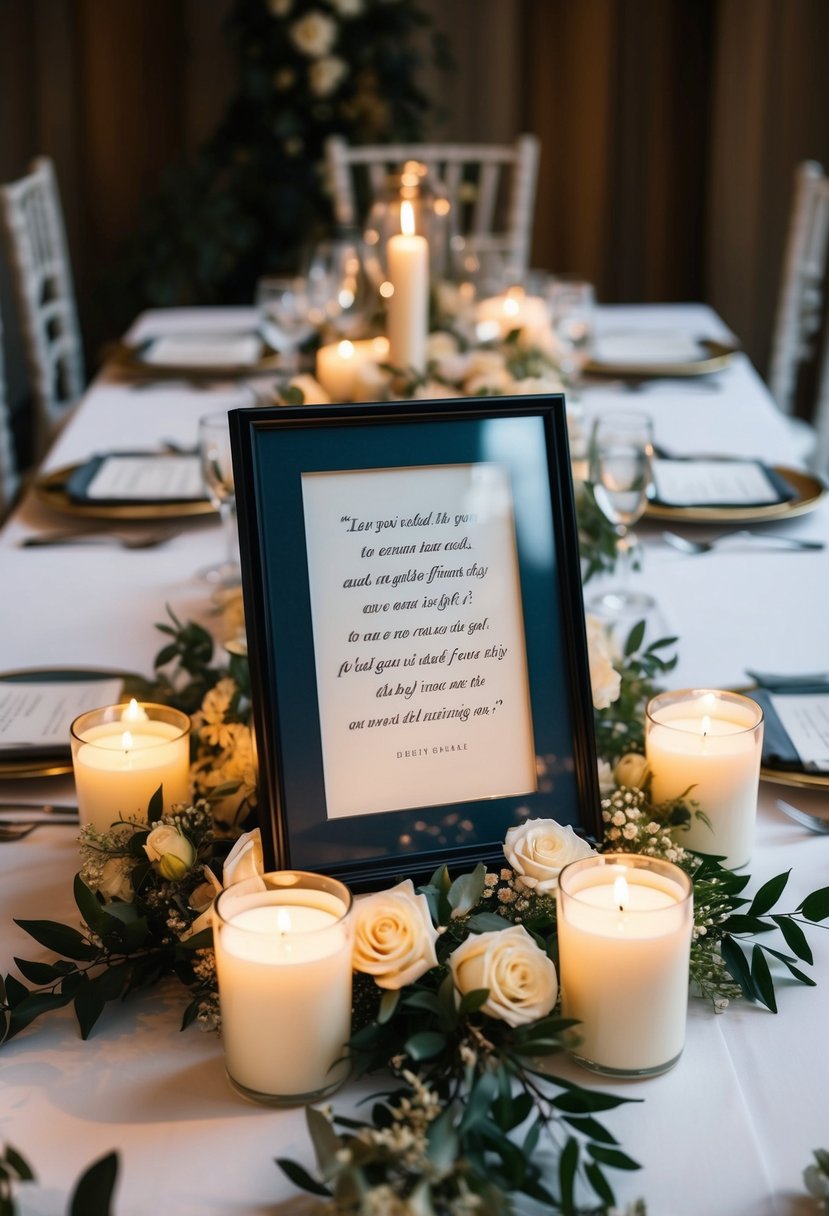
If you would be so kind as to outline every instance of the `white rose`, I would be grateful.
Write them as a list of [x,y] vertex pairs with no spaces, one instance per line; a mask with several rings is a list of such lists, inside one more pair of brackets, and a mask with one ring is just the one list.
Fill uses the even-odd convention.
[[363,10],[363,0],[329,0],[332,7],[343,17],[352,17],[359,16]]
[[515,925],[507,929],[471,935],[449,956],[448,962],[456,988],[462,995],[475,990],[488,989],[490,994],[482,1007],[483,1012],[514,1027],[535,1021],[551,1012],[555,1005],[558,992],[557,974],[553,963],[521,925]]
[[319,97],[327,97],[336,89],[348,73],[348,66],[344,60],[335,56],[324,56],[313,63],[309,70],[309,81],[312,92]]
[[597,763],[598,771],[599,790],[602,797],[608,796],[614,792],[617,783],[614,776],[614,772],[609,763],[605,760],[599,759]]
[[464,395],[455,389],[438,381],[430,380],[417,386],[413,395],[415,399],[434,400],[456,398]]
[[505,837],[504,850],[507,861],[526,887],[534,889],[541,894],[552,892],[557,888],[559,871],[570,862],[590,855],[596,851],[584,840],[578,836],[570,825],[563,826],[550,819],[530,820],[509,829]]
[[506,358],[500,351],[479,349],[471,351],[469,363],[469,375],[474,376],[487,376],[492,377],[504,372],[506,368]]
[[106,900],[118,899],[128,902],[132,900],[134,893],[131,875],[133,864],[132,858],[112,857],[107,860],[102,867],[101,878],[97,885],[97,889]]
[[617,785],[633,789],[642,789],[648,773],[648,764],[646,759],[643,755],[636,753],[627,753],[617,762],[613,770],[613,775]]
[[613,653],[609,630],[601,620],[594,616],[587,614],[586,620],[589,666],[594,709],[605,709],[618,698],[621,686],[621,676],[614,668],[612,663]]
[[195,861],[195,850],[189,839],[176,828],[170,825],[161,824],[151,830],[143,847],[149,859],[153,863],[164,878],[177,881],[184,877]]
[[458,345],[457,338],[452,334],[446,331],[437,330],[429,334],[426,341],[426,362],[454,355],[458,352]]
[[396,990],[414,981],[437,964],[435,949],[437,931],[432,922],[426,896],[416,894],[411,880],[405,880],[393,889],[370,895],[357,902],[353,962],[354,970],[371,975],[379,988]]
[[290,38],[299,52],[311,58],[317,58],[328,54],[336,40],[338,27],[336,21],[318,10],[313,10],[297,21],[290,28]]
[[223,886],[227,887],[234,883],[252,878],[260,878],[264,873],[264,861],[260,829],[256,828],[238,838],[226,859],[223,868]]

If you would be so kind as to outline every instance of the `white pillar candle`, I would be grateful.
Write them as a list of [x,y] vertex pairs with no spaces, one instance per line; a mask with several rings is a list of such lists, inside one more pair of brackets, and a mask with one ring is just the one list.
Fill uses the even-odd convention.
[[670,863],[633,854],[594,855],[566,866],[559,877],[557,930],[563,1015],[578,1020],[574,1057],[592,1069],[609,1074],[647,1075],[662,1072],[673,1065],[683,1049],[687,1011],[690,949],[693,921],[693,895],[689,877]]
[[505,337],[512,331],[518,329],[528,330],[534,333],[549,332],[550,326],[547,306],[541,297],[527,295],[522,287],[512,287],[501,295],[484,299],[478,304],[476,316],[476,333],[480,341],[490,341]]
[[380,370],[378,365],[388,358],[389,345],[387,338],[381,337],[356,341],[344,340],[320,347],[316,356],[316,378],[332,401],[347,402],[362,397],[361,386],[365,378],[371,381],[371,370]]
[[429,305],[429,247],[425,237],[415,234],[412,203],[405,199],[401,204],[401,233],[390,238],[387,249],[388,267],[388,279],[393,289],[392,293],[387,299],[387,327],[390,363],[397,368],[424,372]]
[[344,1059],[351,1028],[352,951],[351,946],[351,895],[342,884],[322,876],[285,871],[231,885],[217,898],[213,925],[226,1069],[233,1086],[250,1098],[276,1105],[291,1105],[316,1100],[339,1086],[349,1071]]
[[73,722],[71,729],[72,758],[81,823],[106,832],[118,818],[146,820],[148,805],[154,793],[161,786],[165,814],[177,803],[186,803],[190,801],[189,719],[187,715],[163,705],[139,704],[133,700],[128,707],[121,705],[106,707],[83,714]]
[[676,838],[683,846],[703,853],[724,856],[724,865],[732,870],[748,863],[752,852],[763,735],[763,715],[759,705],[742,695],[712,690],[686,690],[661,694],[650,701],[646,714],[646,757],[652,776],[651,795],[655,804],[685,795],[698,804],[706,819],[692,818],[689,831],[677,831]]

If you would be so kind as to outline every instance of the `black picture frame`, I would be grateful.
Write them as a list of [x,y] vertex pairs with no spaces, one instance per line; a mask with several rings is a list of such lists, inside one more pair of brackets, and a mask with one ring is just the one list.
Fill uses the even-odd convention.
[[[422,879],[444,862],[454,871],[501,859],[505,831],[529,818],[552,818],[591,839],[600,838],[600,806],[577,528],[563,395],[471,398],[366,404],[237,409],[229,414],[259,774],[259,809],[266,866],[326,872],[358,889],[371,889],[400,878]],[[535,791],[333,819],[327,816],[302,478],[317,473],[401,470],[472,464],[487,458],[507,468],[515,497],[515,545],[526,651],[527,680],[538,781]]]

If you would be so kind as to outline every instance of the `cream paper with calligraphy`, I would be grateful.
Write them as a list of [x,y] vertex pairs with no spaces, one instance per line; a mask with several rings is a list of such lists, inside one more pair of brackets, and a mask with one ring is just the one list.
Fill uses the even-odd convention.
[[489,463],[302,474],[302,484],[327,811],[328,819],[529,793],[536,789],[536,772],[511,482],[505,466]]

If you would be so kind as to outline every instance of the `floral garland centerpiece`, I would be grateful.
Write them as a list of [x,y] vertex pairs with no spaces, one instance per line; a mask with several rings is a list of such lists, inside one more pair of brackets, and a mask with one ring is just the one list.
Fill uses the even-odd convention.
[[[589,1090],[555,1075],[549,1060],[573,1047],[579,1030],[557,1012],[555,889],[561,867],[594,847],[554,821],[530,821],[508,832],[503,866],[488,873],[483,865],[454,878],[442,867],[417,891],[410,880],[360,901],[356,936],[353,1035],[349,1048],[355,1074],[382,1069],[392,1082],[364,1124],[309,1109],[309,1127],[320,1165],[322,1182],[288,1159],[279,1163],[292,1180],[324,1199],[323,1210],[334,1212],[506,1212],[518,1194],[531,1196],[555,1212],[605,1211],[615,1202],[607,1170],[638,1168],[598,1117],[628,1100]],[[17,960],[21,977],[6,976],[0,995],[4,1039],[11,1038],[49,1010],[72,1005],[85,1038],[109,1003],[171,974],[190,992],[182,1021],[214,1030],[220,1019],[208,911],[217,890],[263,870],[261,840],[249,823],[254,798],[246,663],[240,653],[216,665],[209,633],[172,617],[152,692],[185,705],[200,701],[194,712],[196,802],[162,816],[160,798],[152,800],[147,822],[119,821],[106,834],[87,827],[81,833],[82,867],[73,887],[82,927],[43,921],[18,923],[57,957],[52,962]],[[604,840],[597,847],[667,858],[690,873],[695,887],[695,919],[689,982],[718,1012],[740,997],[777,1009],[771,963],[802,983],[815,983],[803,969],[813,960],[803,928],[829,917],[829,888],[811,894],[793,912],[775,912],[789,875],[772,878],[749,900],[742,893],[750,880],[683,849],[678,831],[695,812],[693,803],[652,804],[646,763],[639,752],[623,753],[627,738],[638,739],[633,705],[652,690],[652,677],[672,664],[634,630],[621,656],[613,651],[607,632],[591,624],[591,672],[597,716],[613,714],[599,734],[608,747],[602,768]],[[774,928],[784,936],[786,952],[756,940]]]

